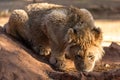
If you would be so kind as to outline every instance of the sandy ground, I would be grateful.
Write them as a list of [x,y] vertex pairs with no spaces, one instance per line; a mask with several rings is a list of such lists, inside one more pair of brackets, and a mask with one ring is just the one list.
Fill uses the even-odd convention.
[[10,17],[0,17],[0,26],[2,26],[6,23],[8,22],[9,18]]
[[120,44],[120,36],[119,38],[120,34],[120,20],[96,20],[95,22],[96,26],[101,27],[101,28],[103,32],[103,39],[104,43],[103,41],[103,46],[109,46],[110,44],[110,42],[118,42],[116,43]]

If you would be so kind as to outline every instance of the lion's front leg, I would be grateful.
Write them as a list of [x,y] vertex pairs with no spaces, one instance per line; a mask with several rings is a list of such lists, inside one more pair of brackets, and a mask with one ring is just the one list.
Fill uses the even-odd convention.
[[64,70],[63,71],[65,70],[65,65],[66,67],[65,62],[65,55],[63,51],[59,51],[58,49],[54,50],[56,49],[52,49],[50,59],[49,58],[50,63],[60,70]]

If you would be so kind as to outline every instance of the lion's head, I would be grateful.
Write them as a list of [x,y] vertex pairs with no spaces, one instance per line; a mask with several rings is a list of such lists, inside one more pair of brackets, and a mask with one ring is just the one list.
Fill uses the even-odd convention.
[[101,59],[103,55],[104,52],[102,46],[101,47],[102,37],[102,33],[100,28],[95,28],[95,27],[91,29],[87,27],[85,28],[86,27],[82,28],[76,27],[75,28],[71,28],[68,30],[69,40],[68,40],[69,42],[68,53],[71,59],[73,59],[75,66],[78,71],[85,71],[87,72],[92,71],[95,65],[95,62]]
[[95,62],[101,59],[104,53],[103,49],[101,45],[102,39],[102,32],[100,28],[95,27],[94,22],[94,20],[91,14],[88,10],[84,9],[80,9],[72,8],[73,15],[71,23],[72,23],[73,20],[77,20],[76,21],[75,25],[71,28],[69,28],[67,34],[66,39],[68,42],[67,50],[68,54],[71,58],[72,59],[73,59],[75,66],[78,71],[85,71],[87,72],[92,71],[95,65]]

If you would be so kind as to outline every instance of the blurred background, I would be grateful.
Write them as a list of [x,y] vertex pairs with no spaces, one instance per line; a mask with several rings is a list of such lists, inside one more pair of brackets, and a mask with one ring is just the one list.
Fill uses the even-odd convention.
[[52,3],[68,6],[72,6],[70,5],[80,8],[85,8],[89,10],[92,14],[95,20],[95,22],[96,26],[101,27],[103,32],[104,41],[102,45],[104,46],[108,46],[112,43],[110,42],[115,42],[119,44],[120,44],[120,0],[0,0],[0,26],[2,26],[8,21],[10,14],[13,11],[11,10],[17,9],[21,9],[26,5],[33,3],[41,3],[43,2]]

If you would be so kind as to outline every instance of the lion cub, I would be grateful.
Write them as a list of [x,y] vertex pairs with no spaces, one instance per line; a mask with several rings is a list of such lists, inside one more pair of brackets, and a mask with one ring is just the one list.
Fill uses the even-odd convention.
[[103,55],[103,48],[101,47],[102,37],[102,33],[100,28],[95,27],[93,18],[91,14],[88,10],[84,9],[80,9],[73,7],[67,7],[59,5],[43,3],[38,3],[34,4],[31,4],[27,6],[26,6],[24,10],[20,9],[16,10],[13,11],[8,22],[5,27],[7,33],[16,38],[24,41],[31,45],[32,49],[41,55],[49,55],[50,53],[50,58],[49,60],[51,64],[62,70],[64,69],[65,65],[65,54],[69,55],[70,57],[73,61],[77,70],[80,71],[86,71],[88,72],[93,70],[96,61],[97,61],[101,59]]

